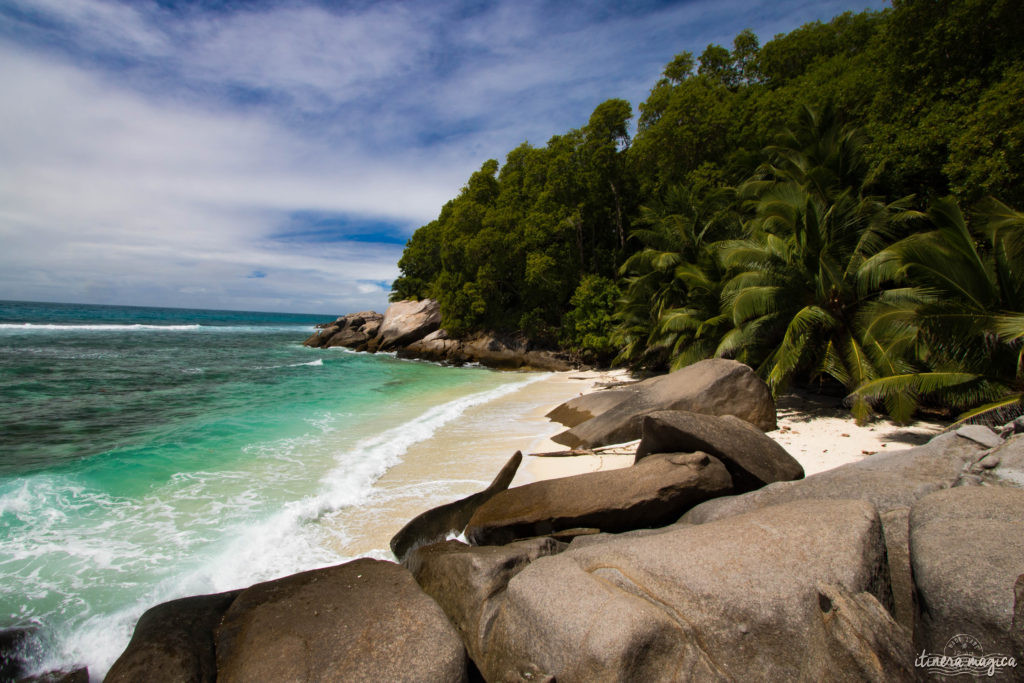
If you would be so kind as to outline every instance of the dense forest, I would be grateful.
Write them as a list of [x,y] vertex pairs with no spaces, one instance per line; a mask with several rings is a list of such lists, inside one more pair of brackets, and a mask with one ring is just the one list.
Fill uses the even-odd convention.
[[763,44],[750,30],[739,33],[730,47],[710,44],[698,58],[685,51],[670,60],[637,113],[635,135],[630,136],[631,104],[617,98],[600,104],[583,127],[552,137],[544,148],[523,144],[508,153],[503,165],[488,159],[435,220],[417,230],[405,247],[392,299],[433,297],[441,302],[444,328],[456,335],[479,330],[522,333],[534,344],[567,348],[584,361],[672,369],[711,356],[735,358],[755,367],[776,393],[793,384],[844,392],[858,418],[880,409],[903,421],[924,405],[967,418],[997,420],[1021,412],[1024,378],[1024,214],[1010,207],[1024,207],[1024,59],[1017,37],[1024,20],[1024,4],[1016,0],[893,0],[892,8],[808,24]]

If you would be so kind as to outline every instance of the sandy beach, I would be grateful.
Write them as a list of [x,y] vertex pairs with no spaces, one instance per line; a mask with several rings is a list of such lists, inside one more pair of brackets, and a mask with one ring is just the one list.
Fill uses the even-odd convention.
[[[370,504],[338,510],[328,524],[336,530],[344,554],[353,557],[365,555],[388,557],[387,542],[409,519],[426,510],[485,488],[513,452],[520,450],[526,456],[512,486],[552,478],[631,466],[636,443],[598,454],[561,457],[539,457],[530,454],[567,450],[550,438],[566,428],[545,418],[546,413],[561,403],[582,394],[601,390],[604,386],[630,379],[626,370],[607,371],[576,371],[530,375],[524,372],[525,385],[501,398],[466,410],[464,414],[409,450],[401,461],[376,482]],[[777,402],[778,429],[768,433],[800,462],[808,476],[882,452],[909,448],[924,442],[942,430],[943,424],[925,421],[901,426],[881,417],[859,426],[836,398],[794,393],[781,396]]]

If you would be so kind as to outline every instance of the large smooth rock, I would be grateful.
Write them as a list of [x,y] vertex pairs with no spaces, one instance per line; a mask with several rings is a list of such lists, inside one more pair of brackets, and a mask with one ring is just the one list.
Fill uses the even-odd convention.
[[703,451],[715,456],[723,462],[732,477],[734,490],[739,493],[758,489],[773,482],[797,480],[804,477],[804,469],[785,449],[754,426],[732,415],[716,416],[684,411],[660,411],[645,416],[642,423],[642,436],[636,455],[637,462],[653,453],[688,452]]
[[442,541],[451,533],[460,534],[466,527],[476,510],[498,493],[507,489],[514,477],[522,460],[522,453],[517,451],[510,459],[487,488],[457,501],[428,510],[409,521],[390,541],[390,548],[400,562],[404,562],[407,555],[417,547]]
[[662,526],[673,522],[685,511],[698,503],[731,491],[731,480],[726,469],[718,459],[703,453],[654,455],[631,467],[536,482],[498,493],[475,512],[466,529],[466,536],[474,545],[499,545],[519,539],[575,528],[588,528],[608,532],[619,532],[638,528]]
[[537,558],[556,554],[566,549],[566,545],[547,536],[515,542],[504,546],[472,546],[456,541],[448,541],[418,548],[409,555],[406,563],[425,592],[437,601],[459,632],[470,656],[475,661],[482,660],[484,647],[491,624],[503,600],[505,588],[512,577]]
[[700,526],[685,526],[653,536],[626,538],[568,550],[556,556],[536,559],[509,581],[504,599],[487,634],[485,653],[478,663],[487,680],[557,680],[561,681],[796,680],[912,680],[913,655],[910,634],[885,611],[891,601],[879,517],[871,505],[862,501],[800,501]]
[[424,299],[419,301],[404,300],[390,304],[386,310],[376,336],[371,342],[372,350],[385,351],[400,348],[421,339],[439,328],[441,320],[440,303],[432,299]]
[[693,524],[705,523],[772,505],[798,500],[819,499],[860,499],[869,501],[882,513],[900,507],[909,507],[924,495],[956,485],[975,460],[985,453],[985,448],[973,440],[961,437],[954,433],[944,433],[918,447],[879,454],[795,481],[774,483],[743,495],[719,498],[694,507],[682,519]]
[[724,359],[707,359],[669,374],[636,384],[635,394],[600,414],[551,438],[557,442],[572,448],[592,448],[640,438],[642,418],[652,412],[667,410],[681,410],[714,415],[734,415],[765,431],[776,429],[775,403],[767,386],[748,366],[736,361]]
[[579,396],[561,404],[546,414],[550,420],[571,428],[604,413],[636,394],[636,389],[621,388],[598,391]]
[[925,495],[957,485],[973,462],[987,451],[980,443],[953,433],[945,433],[916,448],[880,454],[796,481],[775,483],[743,495],[724,497],[698,505],[683,516],[680,522],[701,524],[783,503],[800,500],[859,499],[869,501],[881,514],[888,551],[888,559],[895,600],[894,613],[900,624],[913,630],[916,612],[908,543],[908,519],[910,506]]
[[466,654],[458,635],[440,607],[419,588],[409,571],[397,564],[363,558],[339,566],[305,572],[253,586],[241,592],[225,615],[218,633],[217,658],[220,682],[279,681],[463,681],[467,676]]
[[225,593],[188,597],[163,603],[149,609],[139,619],[129,644],[108,672],[104,682],[169,681],[214,682],[217,678],[217,663],[215,649],[215,633],[224,614],[241,591],[233,591]]
[[1024,653],[1019,650],[1022,637],[1021,625],[1014,626],[1015,586],[1024,571],[1024,491],[1009,486],[960,487],[935,493],[921,499],[913,506],[910,516],[910,553],[921,612],[915,639],[918,650],[941,654],[950,638],[959,634],[966,634],[976,639],[987,654],[1000,653],[1024,661]]

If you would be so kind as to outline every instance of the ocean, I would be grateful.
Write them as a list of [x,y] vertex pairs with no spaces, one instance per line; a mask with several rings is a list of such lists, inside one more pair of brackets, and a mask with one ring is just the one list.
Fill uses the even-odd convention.
[[[35,627],[39,634],[32,654],[37,671],[88,664],[92,677],[102,676],[127,644],[136,620],[147,607],[178,597],[229,590],[295,572],[342,562],[364,554],[390,559],[384,540],[368,552],[353,553],[360,518],[345,511],[387,508],[387,499],[401,496],[421,501],[451,499],[453,491],[485,487],[487,479],[434,476],[381,489],[374,484],[426,439],[470,410],[509,394],[538,377],[471,367],[455,368],[337,349],[309,349],[300,344],[325,316],[0,301],[0,577],[0,628]],[[388,520],[384,528],[398,530],[406,519]]]

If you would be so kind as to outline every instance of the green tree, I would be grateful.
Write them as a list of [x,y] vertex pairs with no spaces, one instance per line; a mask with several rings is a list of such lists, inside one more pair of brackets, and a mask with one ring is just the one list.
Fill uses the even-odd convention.
[[767,149],[769,160],[739,191],[755,215],[746,223],[749,237],[722,245],[722,261],[732,274],[722,292],[736,328],[724,338],[719,351],[756,365],[775,393],[786,387],[795,376],[813,379],[830,377],[851,391],[877,374],[858,328],[858,313],[875,292],[865,285],[860,267],[888,242],[894,222],[904,217],[906,201],[889,204],[868,192],[872,178],[855,128],[840,126],[833,116],[806,111],[802,130],[780,134],[777,144]]
[[621,348],[618,360],[637,364],[682,366],[688,360],[707,356],[708,343],[717,344],[717,327],[728,320],[720,316],[719,305],[720,278],[715,253],[717,241],[734,236],[738,227],[734,214],[729,211],[729,193],[720,190],[700,198],[689,188],[677,184],[641,209],[640,227],[634,230],[631,239],[643,246],[623,263],[620,273],[626,276],[626,287],[621,300],[615,337]]

